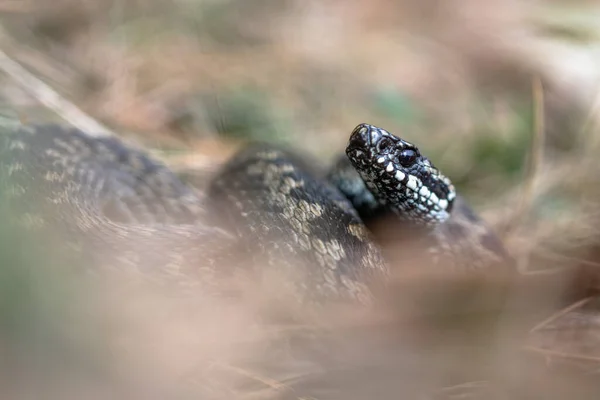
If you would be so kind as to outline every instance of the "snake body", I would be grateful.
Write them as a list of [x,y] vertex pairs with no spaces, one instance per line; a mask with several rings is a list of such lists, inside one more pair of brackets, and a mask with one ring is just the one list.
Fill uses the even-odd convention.
[[[50,246],[61,246],[67,261],[76,262],[87,270],[124,270],[169,280],[174,279],[186,285],[212,285],[213,277],[206,267],[215,264],[227,247],[233,245],[232,236],[218,227],[201,223],[207,212],[204,201],[198,197],[164,166],[115,138],[93,138],[78,130],[52,125],[21,127],[15,131],[4,132],[0,137],[1,158],[2,198],[14,222],[50,242]],[[196,274],[203,275],[198,279],[189,279]]]
[[256,144],[248,147],[235,155],[214,180],[209,191],[209,196],[214,202],[213,208],[224,218],[222,223],[241,237],[249,256],[254,258],[252,263],[262,269],[267,265],[271,271],[285,271],[288,290],[307,300],[317,293],[319,297],[336,298],[342,293],[366,302],[371,295],[366,284],[386,275],[387,268],[380,252],[350,201],[335,187],[325,180],[319,179],[314,171],[294,154],[265,144]]
[[272,145],[254,144],[237,153],[215,176],[204,196],[199,196],[164,165],[115,138],[94,138],[81,131],[46,125],[9,130],[0,136],[3,197],[21,225],[55,235],[70,249],[75,249],[91,268],[131,269],[162,278],[166,277],[188,286],[217,288],[219,275],[230,273],[227,263],[248,269],[265,280],[272,274],[283,276],[284,290],[304,302],[346,298],[369,303],[374,285],[387,279],[389,269],[377,239],[371,231],[372,222],[384,216],[405,231],[425,238],[431,259],[458,264],[479,265],[507,257],[499,241],[455,192],[450,182],[412,145],[379,128],[361,123],[352,133],[346,156],[325,177],[296,155]]
[[445,268],[482,269],[502,265],[511,265],[512,261],[498,237],[473,210],[462,196],[458,195],[450,180],[427,158],[423,156],[415,145],[395,136],[382,128],[367,124],[360,124],[352,132],[345,156],[341,157],[332,169],[328,177],[351,201],[365,223],[372,230],[376,230],[377,223],[383,221],[388,225],[387,234],[392,229],[396,231],[395,241],[408,238],[424,238],[423,250],[430,254],[425,263],[442,264]]

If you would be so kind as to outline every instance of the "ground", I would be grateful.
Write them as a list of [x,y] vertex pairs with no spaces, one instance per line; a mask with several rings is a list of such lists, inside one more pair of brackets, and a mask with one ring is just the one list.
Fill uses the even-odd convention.
[[[124,137],[134,139],[179,171],[205,170],[224,160],[241,142],[251,139],[277,141],[321,159],[325,165],[342,150],[351,131],[361,121],[375,124],[417,144],[445,172],[488,222],[500,232],[524,273],[551,281],[532,302],[541,306],[528,326],[532,332],[524,342],[498,340],[464,370],[490,369],[501,372],[539,368],[539,387],[525,385],[526,373],[510,383],[557,397],[582,393],[591,386],[572,369],[582,368],[594,377],[600,356],[595,313],[593,272],[598,262],[597,204],[600,197],[597,156],[600,149],[597,108],[599,9],[589,2],[518,2],[409,0],[301,1],[245,0],[131,0],[0,1],[0,49],[87,114]],[[63,110],[50,110],[37,93],[7,74],[6,63],[0,63],[1,112],[8,120],[73,122]],[[449,397],[464,388],[483,391],[496,390],[489,379],[462,384],[474,374],[457,372],[455,378],[436,376],[430,387]],[[443,357],[430,350],[417,356],[427,364],[454,363],[464,358],[463,341],[444,339],[438,349]],[[139,374],[183,374],[187,366],[170,346],[163,346],[150,363],[164,363],[168,368],[141,368]],[[265,379],[250,374],[255,385],[235,395],[287,393],[282,378]],[[584,320],[586,328],[570,329],[568,335],[538,335],[564,316],[555,312],[566,307],[571,327]],[[575,289],[564,285],[576,270],[576,299],[556,305],[557,294]],[[228,374],[241,375],[234,362],[218,352],[210,356],[221,360]],[[246,318],[221,321],[230,330],[244,330]],[[560,365],[570,363],[568,372],[543,369],[544,359]],[[298,362],[290,374],[296,376],[316,372]],[[233,339],[226,335],[218,347],[231,352]],[[187,332],[159,331],[166,336],[194,336]],[[368,349],[358,349],[352,361],[363,360]],[[357,378],[341,378],[349,390]],[[524,362],[516,347],[534,357]],[[13,304],[15,292],[9,290],[5,302]],[[262,346],[243,348],[254,356]],[[524,293],[515,293],[515,303],[523,302]],[[154,351],[140,346],[137,355]]]

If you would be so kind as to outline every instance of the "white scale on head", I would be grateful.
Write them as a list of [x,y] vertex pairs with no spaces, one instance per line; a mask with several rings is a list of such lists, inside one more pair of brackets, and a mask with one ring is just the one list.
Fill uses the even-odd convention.
[[[398,170],[393,174],[395,179],[401,182],[406,181],[405,185],[399,184],[397,188],[400,189],[406,187],[406,195],[418,200],[420,195],[421,203],[417,207],[425,212],[428,209],[423,205],[426,204],[429,206],[438,206],[435,208],[446,209],[448,205],[448,201],[444,199],[439,199],[436,194],[432,193],[419,179],[411,175],[408,176],[408,180],[406,180],[406,174],[399,170]],[[389,172],[393,172],[389,168],[390,163],[386,169]]]
[[[408,175],[408,180],[406,174],[398,168],[394,166],[393,162],[388,160],[388,157],[381,156],[377,160],[377,164],[383,164],[388,161],[384,171],[389,174],[393,173],[393,178],[400,182],[398,189],[406,188],[406,202],[413,208],[415,207],[424,212],[430,211],[435,211],[434,218],[439,219],[443,219],[447,218],[447,212],[445,211],[448,206],[450,201],[454,198],[454,193],[452,190],[448,196],[448,200],[444,199],[439,199],[437,195],[429,190],[421,181],[420,179],[412,175]],[[447,178],[443,176],[443,182],[451,187],[451,184]],[[430,167],[431,165],[428,159],[423,162],[425,166]],[[378,130],[384,136],[389,136],[386,131]],[[390,181],[382,179],[386,183]],[[420,203],[413,200],[419,200],[420,197]]]

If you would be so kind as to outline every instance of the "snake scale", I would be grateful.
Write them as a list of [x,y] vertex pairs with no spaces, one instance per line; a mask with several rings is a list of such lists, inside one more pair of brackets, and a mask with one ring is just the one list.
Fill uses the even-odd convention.
[[220,279],[240,269],[269,285],[270,277],[278,277],[281,291],[304,302],[349,299],[369,303],[379,284],[385,286],[390,264],[375,229],[380,220],[388,221],[394,230],[424,241],[422,256],[436,265],[475,268],[506,261],[508,257],[499,240],[456,192],[450,181],[413,145],[377,127],[361,123],[352,133],[345,153],[329,170],[312,165],[295,153],[264,143],[250,144],[233,156],[214,176],[205,192],[194,191],[164,165],[118,139],[92,137],[81,131],[53,125],[25,126],[5,130],[0,134],[2,194],[11,216],[28,230],[45,234],[61,244],[73,258],[91,270],[125,270],[199,290],[218,291]]

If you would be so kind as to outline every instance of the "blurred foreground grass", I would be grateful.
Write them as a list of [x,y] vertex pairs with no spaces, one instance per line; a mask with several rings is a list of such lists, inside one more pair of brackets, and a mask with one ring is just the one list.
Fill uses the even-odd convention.
[[[413,386],[427,387],[443,398],[455,398],[473,390],[476,398],[597,398],[596,376],[600,359],[596,306],[591,299],[570,315],[569,329],[552,327],[525,352],[527,335],[505,338],[506,331],[541,333],[532,326],[565,305],[571,279],[582,276],[575,286],[591,296],[599,286],[591,278],[598,266],[598,207],[600,196],[598,157],[600,150],[595,104],[598,81],[598,11],[591,6],[542,1],[531,6],[515,2],[468,1],[463,4],[431,1],[317,2],[257,0],[191,1],[35,0],[16,6],[0,1],[1,48],[89,114],[127,136],[136,136],[170,163],[194,170],[196,157],[215,164],[244,140],[276,141],[321,158],[324,166],[343,149],[349,133],[358,122],[372,122],[416,143],[452,180],[494,226],[508,229],[508,246],[525,272],[566,272],[567,279],[542,287],[540,297],[528,289],[508,299],[514,309],[531,311],[523,323],[515,311],[477,331],[482,322],[458,320],[449,302],[433,297],[447,314],[439,314],[435,332],[423,332],[410,325],[400,327],[423,341],[380,342],[371,349],[359,334],[349,329],[335,330],[315,360],[308,351],[287,352],[303,335],[275,335],[278,340],[243,347],[242,367],[223,358],[200,374],[203,398],[304,398],[302,393],[320,393],[318,399],[337,398],[343,391],[345,399],[404,394]],[[131,357],[150,361],[129,364],[121,359],[128,346],[117,347],[106,309],[95,309],[93,291],[70,279],[58,256],[32,245],[32,240],[4,225],[0,231],[0,343],[6,354],[6,391],[17,388],[14,397],[32,398],[26,387],[35,383],[40,394],[65,393],[48,389],[63,384],[75,398],[97,398],[118,389],[147,399],[145,389],[158,398],[175,398],[156,389],[163,384],[177,386],[177,377],[200,352],[175,350],[177,330],[153,317],[155,302],[138,308],[148,319],[149,337],[136,331],[129,339]],[[8,78],[1,77],[2,115],[27,121],[60,120]],[[526,167],[535,150],[532,146],[535,132],[531,83],[538,76],[544,85],[545,132],[544,157],[536,176],[528,176]],[[238,389],[205,389],[221,368],[234,378]],[[237,347],[226,337],[221,345],[227,354]],[[186,329],[205,332],[212,319]],[[136,377],[118,375],[131,364],[145,371],[127,370]],[[185,363],[173,355],[186,352]],[[309,337],[320,330],[308,326]],[[578,275],[582,266],[593,273]],[[121,302],[135,301],[132,293]],[[249,324],[236,328],[245,334]]]

